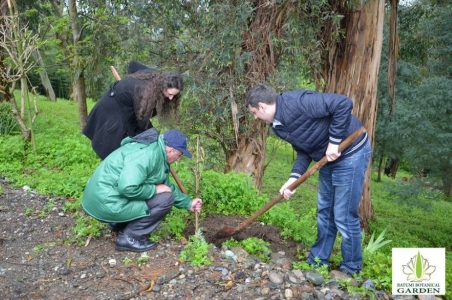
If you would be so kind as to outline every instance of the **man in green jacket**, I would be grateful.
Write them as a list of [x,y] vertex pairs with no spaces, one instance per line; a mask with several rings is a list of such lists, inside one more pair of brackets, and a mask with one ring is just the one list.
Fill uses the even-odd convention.
[[116,250],[125,251],[144,252],[156,247],[156,243],[150,241],[149,236],[174,205],[180,209],[184,208],[193,212],[201,210],[202,202],[200,198],[191,199],[188,195],[181,192],[169,179],[170,164],[181,159],[182,155],[192,158],[191,154],[187,148],[187,137],[178,130],[170,130],[160,135],[154,127],[136,136],[123,139],[120,147],[105,158],[88,181],[86,185],[81,205],[89,215],[102,222],[109,223],[110,230],[119,231],[116,241]]

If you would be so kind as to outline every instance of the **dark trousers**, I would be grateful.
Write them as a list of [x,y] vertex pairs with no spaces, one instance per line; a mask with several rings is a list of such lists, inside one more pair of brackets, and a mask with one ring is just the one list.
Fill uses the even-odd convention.
[[156,195],[150,199],[146,201],[147,205],[149,209],[150,215],[148,216],[125,223],[117,224],[118,225],[124,225],[124,233],[133,238],[140,240],[148,239],[151,232],[155,230],[162,220],[169,212],[174,204],[174,198],[173,194],[169,192],[165,192]]

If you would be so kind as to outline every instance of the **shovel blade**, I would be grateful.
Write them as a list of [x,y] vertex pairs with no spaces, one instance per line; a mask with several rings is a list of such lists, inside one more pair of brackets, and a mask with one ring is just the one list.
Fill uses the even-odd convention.
[[224,238],[232,236],[237,233],[237,229],[235,227],[225,226],[215,234],[215,237],[218,239]]

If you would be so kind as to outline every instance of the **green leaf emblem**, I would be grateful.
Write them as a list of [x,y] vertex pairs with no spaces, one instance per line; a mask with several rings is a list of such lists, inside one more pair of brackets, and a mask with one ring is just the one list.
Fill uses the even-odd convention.
[[436,270],[436,266],[430,266],[428,260],[421,256],[420,251],[416,256],[412,257],[407,265],[403,265],[403,273],[408,275],[407,280],[411,282],[417,282],[426,281],[430,280],[432,273]]

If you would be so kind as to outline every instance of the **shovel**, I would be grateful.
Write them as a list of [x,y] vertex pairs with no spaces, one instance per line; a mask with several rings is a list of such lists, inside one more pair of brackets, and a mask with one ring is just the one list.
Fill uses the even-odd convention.
[[[237,227],[224,226],[221,230],[216,233],[215,238],[219,239],[229,237],[239,233],[245,229],[249,224],[253,222],[264,213],[272,207],[281,200],[283,199],[283,195],[279,194],[267,203],[260,209],[243,222]],[[310,168],[300,177],[287,188],[291,191],[295,189],[309,177],[322,167],[328,162],[326,156],[325,156]],[[362,126],[342,142],[339,146],[339,152],[341,152],[350,145],[360,136],[367,131]]]

